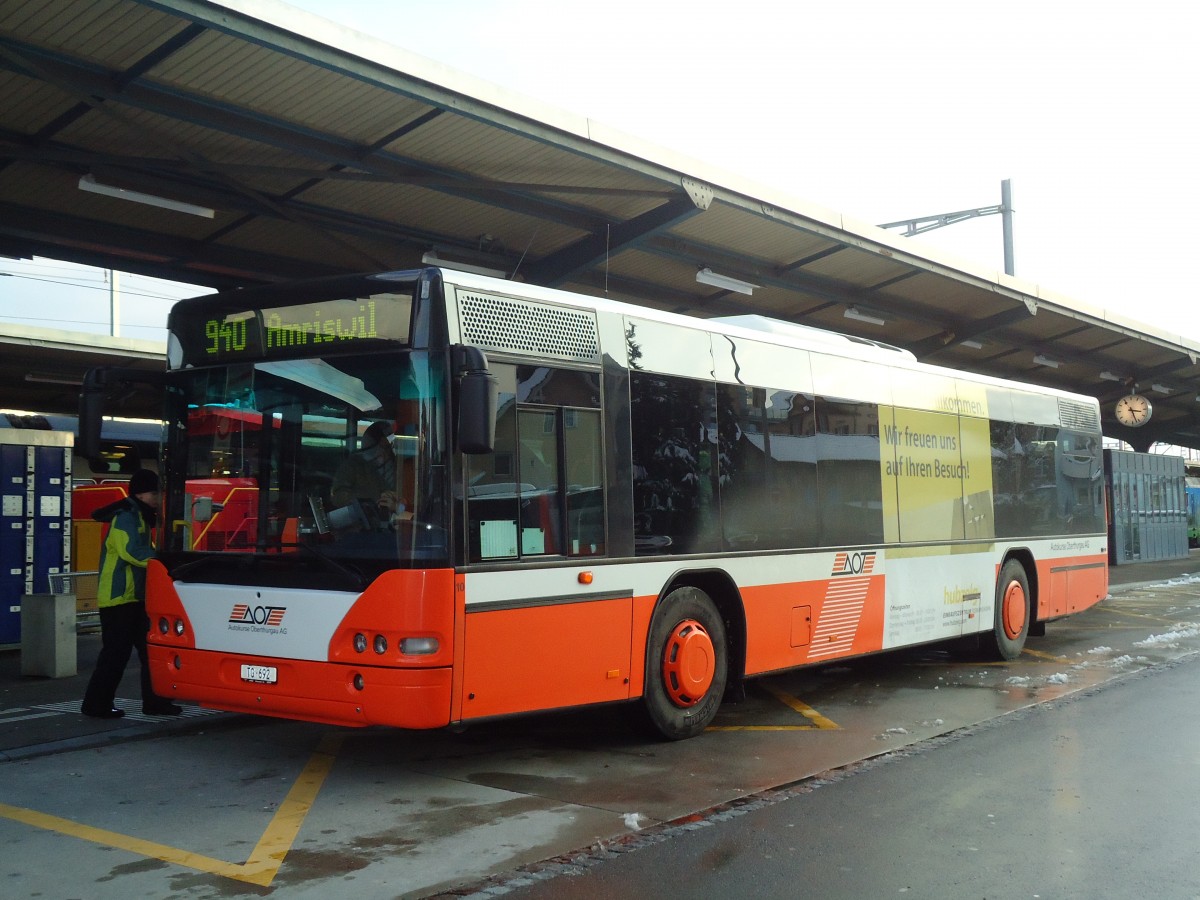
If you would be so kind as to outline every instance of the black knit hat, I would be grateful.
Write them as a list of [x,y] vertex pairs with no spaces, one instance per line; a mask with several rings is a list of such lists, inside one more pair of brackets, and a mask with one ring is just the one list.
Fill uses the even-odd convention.
[[159,480],[157,475],[154,471],[146,469],[140,469],[134,473],[129,482],[129,496],[136,496],[143,493],[159,491]]

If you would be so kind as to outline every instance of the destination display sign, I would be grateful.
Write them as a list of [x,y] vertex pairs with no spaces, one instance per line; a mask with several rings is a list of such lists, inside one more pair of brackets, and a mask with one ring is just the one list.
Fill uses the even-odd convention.
[[308,357],[366,347],[372,342],[409,343],[412,303],[411,294],[387,293],[360,298],[334,299],[265,308],[235,309],[193,308],[171,316],[168,360],[172,368],[208,365],[242,359],[251,360]]

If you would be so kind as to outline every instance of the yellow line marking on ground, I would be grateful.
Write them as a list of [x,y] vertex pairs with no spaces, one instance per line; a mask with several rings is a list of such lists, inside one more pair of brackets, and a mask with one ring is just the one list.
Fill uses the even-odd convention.
[[705,731],[720,731],[724,732],[743,731],[784,731],[807,730],[840,730],[838,725],[798,699],[784,692],[760,682],[757,686],[809,720],[810,724],[802,725],[750,725],[708,726]]
[[780,701],[805,717],[819,729],[837,730],[841,727],[798,699],[778,689],[766,684],[761,684],[759,686]]
[[771,732],[809,730],[820,730],[820,726],[811,725],[755,725],[733,726],[708,726],[705,731],[716,732]]
[[342,741],[342,735],[326,735],[291,788],[245,863],[233,863],[35,811],[0,803],[0,816],[32,826],[196,870],[259,886],[269,886],[278,872],[334,762]]
[[807,718],[819,729],[837,730],[841,727],[798,699],[769,685],[760,686],[777,699]]

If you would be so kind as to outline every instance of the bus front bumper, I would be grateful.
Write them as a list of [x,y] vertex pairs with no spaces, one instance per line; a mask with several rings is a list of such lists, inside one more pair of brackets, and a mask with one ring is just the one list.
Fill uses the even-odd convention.
[[450,668],[388,668],[315,661],[257,657],[240,654],[149,645],[153,689],[161,696],[228,711],[358,727],[378,725],[410,729],[442,728],[450,723],[452,672]]

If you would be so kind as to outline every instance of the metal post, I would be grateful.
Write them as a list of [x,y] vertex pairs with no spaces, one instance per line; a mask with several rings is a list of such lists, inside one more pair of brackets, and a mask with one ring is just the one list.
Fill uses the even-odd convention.
[[118,271],[109,269],[108,273],[110,289],[109,288],[110,310],[110,335],[114,337],[119,336],[119,310],[120,300],[118,278]]
[[1004,270],[1007,275],[1014,276],[1015,270],[1013,244],[1013,214],[1011,184],[1010,180],[1006,179],[1001,181],[1001,208],[1003,235]]

